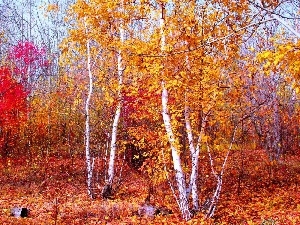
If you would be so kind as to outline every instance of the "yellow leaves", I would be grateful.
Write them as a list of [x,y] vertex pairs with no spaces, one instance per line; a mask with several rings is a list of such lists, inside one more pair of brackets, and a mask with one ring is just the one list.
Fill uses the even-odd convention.
[[57,13],[59,10],[59,6],[56,4],[49,4],[46,9],[47,12],[53,12]]
[[208,224],[208,223],[204,216],[202,217],[204,218],[197,218],[189,220],[186,224],[191,225],[203,225]]
[[258,59],[261,61],[271,59],[272,53],[271,51],[265,51],[259,54],[258,55]]
[[281,73],[292,75],[296,80],[300,79],[300,63],[299,56],[300,58],[300,53],[297,49],[296,45],[291,43],[287,43],[285,44],[279,44],[275,45],[275,49],[272,51],[268,50],[262,52],[257,55],[257,59],[259,63],[263,63],[262,64],[265,74],[270,74],[270,72],[283,72]]
[[269,61],[267,61],[263,66],[264,70],[268,73],[266,74],[269,74],[269,70],[267,69],[271,66],[271,62]]
[[281,52],[287,52],[291,50],[293,50],[294,47],[290,44],[285,44],[287,45],[279,45],[278,49],[280,53]]
[[88,4],[83,0],[79,0],[73,5],[72,6],[72,12],[76,14],[77,14],[79,20],[80,19],[84,17],[88,14],[89,14],[90,9]]
[[173,50],[173,46],[169,44],[164,45],[161,49],[162,51],[163,52],[171,52]]
[[9,213],[10,215],[11,210],[8,208],[3,208],[2,211],[3,213],[8,215]]
[[5,32],[4,31],[0,31],[0,43],[3,42],[2,38],[3,40],[5,36]]
[[256,225],[258,223],[254,222],[252,221],[254,220],[248,220],[247,223],[249,225]]
[[262,59],[268,59],[272,56],[272,52],[270,51],[266,51],[262,53],[261,56]]
[[104,98],[108,103],[110,105],[114,102],[114,98],[112,97],[108,91],[104,91],[106,92],[103,92],[104,96]]
[[254,52],[255,50],[255,48],[254,47],[250,47],[249,50],[249,51]]
[[[182,77],[186,77],[187,73],[186,71],[180,71],[180,76]],[[176,76],[175,78],[177,78]],[[179,78],[179,77],[178,76],[178,78]]]
[[73,105],[74,109],[83,102],[82,101],[82,100],[78,98],[77,97],[74,101]]
[[9,168],[12,164],[11,165],[11,161],[10,158],[7,162],[7,165]]
[[274,64],[276,67],[279,63],[280,62],[281,62],[284,56],[283,54],[276,54],[274,58]]
[[209,137],[205,135],[205,136],[202,137],[202,141],[203,143],[207,143],[207,142],[209,138]]
[[107,8],[109,9],[113,9],[118,5],[118,1],[108,1],[107,4]]
[[158,3],[161,4],[165,4],[169,2],[169,0],[159,0]]
[[180,86],[180,82],[181,83],[179,80],[175,79],[176,80],[172,80],[169,82],[167,87]]

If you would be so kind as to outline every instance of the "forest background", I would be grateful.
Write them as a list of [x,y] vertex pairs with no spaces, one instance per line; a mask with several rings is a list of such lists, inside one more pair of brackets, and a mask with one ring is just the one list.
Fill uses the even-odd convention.
[[[234,1],[122,0],[114,1],[88,0],[41,1],[27,0],[0,0],[0,122],[0,221],[4,224],[300,224],[300,210],[299,182],[300,176],[300,122],[299,111],[300,47],[299,14],[300,4],[299,0],[244,0]],[[15,206],[30,208],[29,218],[15,218],[10,215],[10,209]]]

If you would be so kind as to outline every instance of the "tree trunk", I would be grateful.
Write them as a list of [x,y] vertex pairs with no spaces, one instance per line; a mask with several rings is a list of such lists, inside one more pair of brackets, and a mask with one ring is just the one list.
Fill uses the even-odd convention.
[[186,130],[188,139],[192,162],[192,169],[189,186],[188,193],[190,192],[192,193],[193,209],[197,211],[198,209],[199,211],[199,201],[197,185],[198,169],[198,159],[199,157],[201,140],[204,132],[205,122],[206,118],[202,121],[200,121],[201,124],[199,137],[198,138],[196,147],[195,149],[194,143],[194,139],[192,131],[192,129],[189,116],[189,108],[186,102],[185,107],[185,113],[184,111]]
[[211,199],[208,201],[207,205],[206,218],[212,218],[214,214],[219,200],[223,182],[223,177],[228,158],[234,142],[235,142],[235,136],[237,128],[237,126],[235,126],[232,137],[230,145],[225,157],[224,161],[222,165],[221,171],[218,174],[214,167],[214,161],[211,154],[208,143],[207,144],[207,149],[209,156],[210,163],[211,167],[212,173],[216,179],[217,183],[217,185],[214,193]]
[[[162,114],[165,127],[169,142],[171,146],[172,157],[173,161],[173,166],[175,171],[178,191],[179,193],[179,202],[178,200],[180,210],[182,214],[183,219],[188,220],[192,219],[191,218],[191,214],[189,208],[188,200],[187,197],[187,191],[186,187],[185,178],[181,165],[181,162],[179,152],[176,146],[174,134],[173,134],[170,116],[168,110],[168,92],[165,86],[165,81],[162,81],[161,85],[162,87]],[[165,46],[165,41],[164,26],[165,22],[164,17],[164,7],[162,4],[162,12],[160,21],[161,35],[161,51],[164,52]]]
[[[85,106],[86,121],[85,122],[85,152],[86,156],[87,174],[87,186],[88,194],[92,199],[93,197],[92,186],[93,168],[93,164],[91,159],[90,148],[90,117],[89,110],[91,98],[93,90],[93,78],[91,70],[91,64],[90,47],[90,43],[88,38],[86,46],[87,46],[87,64],[89,80],[89,84],[88,88],[89,88],[88,94]],[[85,23],[86,32],[87,32],[87,28]]]
[[[121,112],[122,104],[122,95],[121,90],[123,83],[123,74],[124,68],[123,64],[122,51],[120,50],[119,49],[117,58],[118,68],[119,89],[118,92],[118,103],[114,118],[112,129],[111,137],[110,154],[109,164],[108,173],[108,180],[106,181],[107,185],[108,188],[112,189],[112,187],[114,176],[114,167],[116,151],[117,144],[117,140],[118,126]],[[121,21],[120,28],[119,27],[120,37],[120,42],[123,43],[125,38],[123,25],[123,21]],[[123,1],[121,1],[121,10],[123,10]]]
[[184,219],[187,220],[191,219],[191,214],[189,210],[189,206],[188,202],[186,185],[185,181],[185,177],[182,169],[180,157],[178,149],[176,147],[175,138],[172,130],[172,126],[170,120],[170,116],[168,112],[167,104],[168,100],[168,92],[166,88],[165,89],[164,81],[162,81],[162,114],[165,127],[169,142],[171,146],[172,157],[173,161],[173,165],[175,172],[176,176],[177,186],[179,194],[179,207],[181,212]]

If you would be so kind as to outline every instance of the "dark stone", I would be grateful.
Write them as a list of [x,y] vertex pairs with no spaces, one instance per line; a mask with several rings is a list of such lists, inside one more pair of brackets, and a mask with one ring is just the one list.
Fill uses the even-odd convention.
[[28,217],[29,213],[29,209],[27,208],[15,207],[11,209],[11,216],[18,217],[23,217],[21,218]]
[[112,186],[108,184],[104,186],[102,193],[102,197],[105,199],[113,199],[113,193]]
[[157,209],[158,211],[157,207],[154,206],[150,204],[144,204],[140,206],[138,210],[138,215],[142,217],[142,216],[149,217],[155,217],[153,216],[157,215]]
[[169,215],[173,213],[172,210],[171,210],[166,207],[162,206],[163,207],[158,207],[148,203],[144,203],[146,204],[141,205],[138,210],[137,214],[140,216],[151,217],[155,217],[153,216],[160,215],[165,216]]
[[162,206],[162,207],[157,208],[155,216],[156,215],[160,215],[165,216],[169,215],[173,213],[172,210],[171,210],[166,207]]
[[23,217],[28,217],[29,211],[27,208],[22,208],[21,213],[21,217],[22,217],[25,218]]

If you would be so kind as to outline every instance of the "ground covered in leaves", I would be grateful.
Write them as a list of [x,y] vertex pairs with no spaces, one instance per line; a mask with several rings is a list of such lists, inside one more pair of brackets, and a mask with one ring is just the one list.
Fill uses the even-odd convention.
[[[0,170],[0,224],[66,224],[70,225],[75,224],[195,224],[262,224],[267,225],[278,224],[300,224],[300,161],[298,156],[285,156],[278,162],[269,162],[261,151],[243,155],[239,152],[232,152],[224,181],[224,185],[217,211],[213,219],[204,219],[203,214],[199,213],[191,220],[187,222],[181,220],[174,198],[167,183],[156,186],[152,200],[153,204],[170,208],[174,213],[167,216],[157,216],[153,218],[139,217],[136,213],[139,205],[143,203],[147,193],[147,183],[140,173],[125,166],[123,173],[123,182],[113,200],[104,200],[99,197],[92,200],[87,197],[86,191],[84,158],[78,157],[70,159],[55,157],[31,158],[33,159],[19,158],[1,159]],[[203,163],[200,171],[204,178],[200,179],[200,194],[203,199],[213,191],[214,185],[209,178],[209,171]],[[15,218],[10,215],[10,209],[15,206],[30,208],[30,216],[26,218]],[[103,184],[101,170],[98,174],[100,183],[99,187]]]

